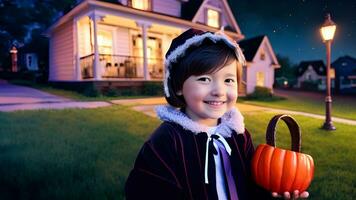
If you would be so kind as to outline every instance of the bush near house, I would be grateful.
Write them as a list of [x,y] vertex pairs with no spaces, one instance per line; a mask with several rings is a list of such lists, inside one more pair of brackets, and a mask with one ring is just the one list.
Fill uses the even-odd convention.
[[248,99],[259,99],[270,98],[274,95],[273,94],[271,89],[266,87],[256,86],[254,92],[248,95],[247,96]]
[[318,86],[320,83],[320,81],[317,81],[307,80],[302,82],[301,83],[301,87],[303,90],[310,91],[317,91],[319,90]]

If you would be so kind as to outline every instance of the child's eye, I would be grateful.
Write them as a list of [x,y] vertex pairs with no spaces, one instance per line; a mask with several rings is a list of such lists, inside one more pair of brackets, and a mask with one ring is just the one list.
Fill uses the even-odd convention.
[[233,79],[226,79],[225,82],[228,83],[234,83],[236,81]]
[[210,82],[210,78],[206,77],[202,77],[198,79],[198,81],[205,82]]

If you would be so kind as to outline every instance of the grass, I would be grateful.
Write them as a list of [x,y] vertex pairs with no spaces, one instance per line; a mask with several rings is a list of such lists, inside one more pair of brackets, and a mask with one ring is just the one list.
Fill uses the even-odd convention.
[[27,111],[4,114],[0,112],[0,147],[1,151],[0,162],[0,199],[124,199],[123,194],[124,183],[129,171],[132,167],[137,151],[147,135],[155,128],[159,122],[155,119],[147,117],[140,113],[131,111],[124,107],[114,106],[109,108],[81,110],[77,109],[54,111]]
[[[0,113],[0,199],[124,199],[124,184],[139,149],[144,141],[160,122],[156,119],[122,106],[113,106],[104,108],[92,109],[47,110],[39,111],[21,111],[10,113]],[[356,163],[354,140],[356,141],[355,126],[337,124],[337,130],[333,132],[327,132],[318,128],[323,121],[300,116],[295,116],[301,127],[303,135],[302,150],[314,157],[315,165],[315,177],[309,190],[311,195],[309,199],[326,200],[336,199],[351,200],[356,194],[356,175],[353,170]],[[254,144],[263,143],[267,123],[273,114],[262,112],[250,112],[244,113],[246,126],[253,135]],[[289,148],[290,143],[289,134],[284,124],[280,122],[277,134],[277,147]]]
[[44,84],[35,83],[31,81],[23,80],[13,80],[9,82],[16,85],[18,85],[27,86],[47,92],[51,94],[56,95],[75,100],[80,101],[107,101],[119,99],[129,99],[144,98],[148,98],[152,96],[137,95],[127,96],[120,96],[112,97],[101,95],[97,97],[90,97],[74,91],[67,90],[51,87],[50,85]]
[[[325,105],[324,100],[318,100],[310,98],[306,98],[302,96],[298,96],[298,94],[294,95],[296,96],[286,98],[277,96],[273,98],[267,99],[252,100],[242,97],[239,98],[238,102],[243,103],[262,106],[274,108],[284,109],[311,113],[325,115]],[[332,116],[337,117],[356,120],[356,100],[344,99],[339,96],[335,96],[337,97],[333,97],[332,110]]]

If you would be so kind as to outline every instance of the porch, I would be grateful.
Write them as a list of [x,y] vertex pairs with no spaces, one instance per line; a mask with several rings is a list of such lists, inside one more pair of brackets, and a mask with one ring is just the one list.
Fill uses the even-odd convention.
[[119,16],[107,13],[103,13],[93,12],[76,20],[77,37],[76,40],[77,46],[76,67],[76,77],[77,81],[121,80],[154,80],[162,80],[164,73],[164,54],[167,50],[172,39],[181,32],[181,29],[166,25]]
[[[116,55],[110,54],[99,54],[99,68],[101,76],[100,79],[118,79],[116,78],[125,79],[144,79],[144,71],[142,67],[144,62],[143,57],[135,56]],[[157,58],[147,58],[147,65],[149,78],[152,80],[162,80],[164,71],[164,63],[163,59]],[[91,55],[81,57],[80,60],[81,78],[87,80],[94,79],[94,54],[89,54]]]

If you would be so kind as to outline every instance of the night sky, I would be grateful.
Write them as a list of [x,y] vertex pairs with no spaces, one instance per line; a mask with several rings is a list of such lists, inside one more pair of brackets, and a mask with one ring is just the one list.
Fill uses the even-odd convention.
[[322,59],[325,63],[326,55],[325,45],[322,41],[319,29],[324,20],[325,13],[330,11],[332,20],[337,24],[337,28],[332,46],[332,55],[331,62],[341,56],[348,55],[356,58],[356,1],[352,0],[331,0],[327,1],[323,0],[229,0],[232,9],[242,32],[247,39],[259,35],[267,35],[276,54],[289,57],[294,64],[298,64],[300,61]]

